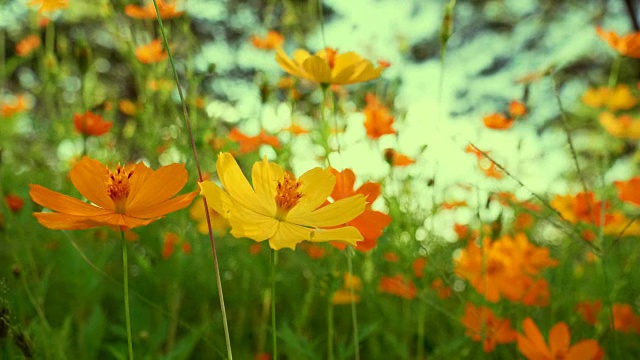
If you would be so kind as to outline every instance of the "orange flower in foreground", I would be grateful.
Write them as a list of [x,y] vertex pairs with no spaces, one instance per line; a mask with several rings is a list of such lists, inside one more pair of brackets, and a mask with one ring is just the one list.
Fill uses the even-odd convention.
[[68,0],[31,0],[28,5],[32,7],[37,7],[39,8],[38,12],[40,13],[45,12],[49,12],[61,9],[65,9],[68,8]]
[[13,194],[8,194],[5,196],[5,200],[10,210],[15,213],[19,212],[24,206],[24,201],[20,196]]
[[608,133],[615,137],[623,139],[637,140],[640,139],[640,119],[634,119],[630,116],[625,114],[617,117],[611,112],[602,112],[599,116],[599,121]]
[[[336,182],[330,197],[335,201],[345,199],[358,194],[365,196],[367,203],[366,207],[363,213],[346,224],[356,227],[365,239],[357,243],[356,250],[364,252],[372,250],[376,246],[378,238],[381,236],[384,230],[390,223],[392,219],[389,215],[371,209],[371,204],[377,199],[380,194],[381,188],[380,184],[373,182],[368,182],[363,184],[358,188],[354,190],[355,178],[355,173],[350,169],[345,169],[340,172],[330,167],[330,172],[336,176]],[[342,250],[346,249],[346,245],[342,242],[331,242],[332,245]]]
[[385,293],[411,300],[417,296],[417,289],[414,283],[409,280],[405,279],[402,275],[396,275],[391,277],[388,276],[381,278],[379,286],[379,292]]
[[485,127],[496,130],[505,130],[510,128],[514,124],[514,119],[508,118],[504,115],[500,113],[494,113],[483,118],[483,122]]
[[34,34],[29,36],[28,36],[17,43],[16,48],[16,53],[18,56],[25,57],[29,55],[34,51],[40,47],[41,43],[40,37]]
[[599,25],[596,29],[598,36],[607,42],[610,46],[621,54],[621,55],[636,58],[640,58],[640,32],[631,33],[621,37],[614,32],[613,31],[605,32]]
[[228,138],[233,141],[239,143],[240,147],[240,153],[245,154],[253,152],[258,150],[261,145],[269,145],[276,149],[280,147],[280,142],[276,136],[268,135],[263,129],[257,136],[249,136],[243,133],[236,128],[233,128],[228,134]]
[[618,195],[621,201],[633,204],[633,205],[640,206],[640,176],[638,176],[625,181],[615,181],[614,184],[618,190]]
[[125,166],[118,165],[115,170],[111,170],[98,161],[85,156],[75,164],[70,173],[71,181],[81,194],[92,203],[87,203],[34,184],[30,184],[30,196],[34,202],[54,211],[34,213],[34,215],[42,225],[48,228],[69,230],[78,229],[86,229],[101,226],[114,226],[124,230],[146,225],[159,219],[167,214],[187,207],[198,193],[198,191],[174,197],[187,182],[188,176],[183,164],[173,164],[162,167],[155,171],[149,168],[142,162]]
[[25,111],[29,106],[25,95],[20,95],[11,103],[3,103],[0,107],[0,115],[4,118],[8,118]]
[[475,341],[483,341],[483,351],[488,353],[493,351],[497,344],[503,344],[515,342],[517,338],[517,332],[511,326],[511,320],[499,318],[494,314],[490,308],[482,306],[477,307],[471,303],[466,303],[465,312],[461,322],[466,328],[466,335]]
[[392,127],[394,120],[393,116],[390,115],[388,109],[379,102],[375,95],[367,93],[365,97],[365,100],[367,104],[363,112],[365,116],[364,126],[368,137],[375,140],[386,134],[395,134],[396,132]]
[[596,300],[592,301],[585,301],[581,302],[576,305],[576,310],[582,317],[585,322],[591,325],[595,326],[598,321],[598,316],[602,308],[602,304],[601,300]]
[[[133,18],[142,19],[155,19],[157,18],[154,6],[152,1],[148,1],[145,7],[134,5],[127,5],[124,10],[126,15]],[[163,0],[157,0],[157,4],[160,16],[163,19],[171,19],[183,15],[185,11],[177,11],[175,2],[168,3]]]
[[103,135],[109,131],[113,124],[112,122],[107,122],[99,115],[88,111],[84,114],[75,114],[73,120],[75,129],[78,133],[89,136],[99,136]]
[[570,330],[566,323],[562,322],[557,323],[550,331],[549,336],[549,347],[546,343],[538,328],[532,319],[528,317],[523,320],[524,335],[517,333],[518,350],[529,360],[554,360],[558,359],[571,360],[593,360],[598,359],[601,350],[596,340],[583,340],[572,346],[570,344]]
[[411,158],[406,155],[402,154],[391,148],[387,148],[384,152],[384,156],[387,163],[388,163],[392,166],[399,167],[407,166],[416,163],[415,159]]
[[633,308],[628,304],[614,304],[612,308],[613,314],[613,318],[614,322],[613,326],[616,331],[627,333],[634,331],[633,332],[640,334],[640,316],[634,313]]
[[278,32],[274,30],[269,30],[264,38],[261,38],[255,35],[251,36],[251,41],[254,46],[259,49],[269,50],[273,50],[281,47],[284,42],[284,37]]
[[168,54],[165,50],[161,41],[157,39],[153,39],[149,44],[142,46],[138,47],[135,52],[136,57],[141,63],[148,64],[162,62],[168,58]]

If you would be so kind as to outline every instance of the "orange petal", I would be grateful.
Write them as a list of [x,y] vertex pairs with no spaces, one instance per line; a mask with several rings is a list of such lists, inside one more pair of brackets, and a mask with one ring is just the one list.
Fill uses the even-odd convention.
[[91,205],[69,196],[61,194],[38,185],[30,184],[30,195],[33,201],[45,207],[55,211],[70,215],[85,216],[105,215],[111,212],[110,210],[104,209]]
[[338,200],[343,198],[348,197],[354,194],[353,189],[355,181],[355,175],[351,169],[345,169],[340,172],[332,168],[328,168],[331,172],[336,178],[336,182],[333,190],[331,196],[334,200]]
[[158,204],[151,205],[143,208],[139,208],[132,211],[127,210],[127,215],[137,218],[146,219],[161,217],[167,214],[184,208],[190,205],[195,197],[198,193],[197,191],[175,197]]
[[566,323],[562,322],[558,322],[550,331],[549,336],[549,342],[551,353],[554,354],[564,353],[569,348],[570,344],[570,331]]
[[572,346],[569,351],[566,355],[565,360],[587,360],[596,359],[598,355],[600,348],[597,341],[591,339],[582,341]]
[[368,204],[372,203],[379,197],[381,190],[381,186],[379,183],[371,182],[367,182],[359,187],[355,192],[355,194],[361,194],[365,196]]
[[102,208],[110,210],[115,210],[114,203],[107,193],[107,179],[108,169],[98,161],[85,156],[75,164],[70,173],[71,180],[74,185],[85,198]]
[[92,228],[100,225],[91,221],[88,217],[84,216],[71,215],[59,213],[34,213],[34,215],[41,225],[50,229],[57,230],[75,230]]
[[[537,349],[539,353],[548,354],[548,357],[551,358],[550,352],[542,335],[536,325],[531,318],[527,317],[523,322],[523,329],[527,338],[528,338],[531,343],[531,345]],[[520,341],[517,342],[520,343]]]
[[[150,173],[145,178],[144,182],[137,184],[135,194],[132,188],[126,207],[128,213],[135,213],[141,208],[145,208],[162,203],[172,197],[184,187],[188,179],[188,175],[186,170],[184,164],[170,164]],[[133,176],[136,176],[137,166]]]

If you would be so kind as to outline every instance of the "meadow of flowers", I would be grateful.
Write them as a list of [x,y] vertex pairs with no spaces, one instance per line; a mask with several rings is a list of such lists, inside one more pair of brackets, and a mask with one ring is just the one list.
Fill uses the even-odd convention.
[[[475,113],[465,124],[506,143],[526,132],[533,141],[549,130],[562,137],[563,147],[543,146],[540,157],[562,157],[571,167],[557,174],[538,158],[513,162],[498,140],[489,143],[436,133],[456,151],[449,154],[430,150],[429,143],[410,153],[404,150],[412,129],[400,97],[402,65],[381,55],[334,47],[325,31],[336,3],[319,0],[132,1],[19,0],[2,2],[0,29],[0,298],[0,359],[535,359],[640,359],[640,248],[636,243],[640,235],[640,31],[632,1],[622,1],[628,14],[606,22],[607,2],[596,5],[590,30],[596,39],[589,47],[590,58],[531,69],[511,79],[521,92],[496,103],[491,112]],[[450,41],[459,41],[460,4],[447,0],[438,5],[437,29],[428,45],[431,61],[439,66],[439,98],[446,89]],[[229,66],[232,56],[219,42],[248,53],[240,67]],[[465,177],[453,179],[434,162],[453,164]],[[447,124],[445,112],[435,111],[420,121]],[[551,178],[543,191],[525,175],[533,169],[534,177]],[[471,6],[508,7],[508,1],[481,1]],[[575,83],[585,85],[578,98],[564,95]],[[558,6],[541,0],[531,13]],[[544,103],[536,93],[552,93],[554,101]],[[252,67],[255,59],[264,59],[266,65]]]

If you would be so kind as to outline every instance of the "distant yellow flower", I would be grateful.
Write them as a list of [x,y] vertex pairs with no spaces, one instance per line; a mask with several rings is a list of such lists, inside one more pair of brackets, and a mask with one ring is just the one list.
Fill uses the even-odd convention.
[[38,12],[42,13],[43,12],[47,12],[54,11],[60,9],[64,9],[68,8],[68,0],[32,0],[29,2],[29,6],[34,7],[39,7]]
[[638,103],[638,99],[633,95],[628,85],[620,84],[614,88],[602,87],[589,89],[583,94],[582,101],[588,106],[596,108],[606,107],[609,111],[627,110],[631,109]]
[[[225,191],[210,181],[200,182],[201,195],[205,196],[210,207],[227,218],[231,226],[231,233],[235,238],[246,237],[256,241],[268,240],[272,249],[295,248],[297,244],[303,241],[323,242],[328,241],[343,241],[355,246],[363,237],[354,226],[341,226],[359,215],[364,211],[366,203],[364,196],[358,195],[350,197],[322,206],[333,190],[336,178],[329,170],[317,168],[308,171],[297,179],[290,173],[285,171],[278,165],[264,160],[254,164],[252,171],[253,189],[230,153],[220,153],[217,162],[217,172]],[[329,230],[324,228],[340,226]]]
[[640,119],[634,119],[627,115],[623,115],[616,117],[612,112],[602,112],[599,116],[600,123],[612,136],[625,139],[630,139],[635,140],[640,139]]
[[276,51],[276,60],[285,71],[292,75],[296,76],[321,84],[336,84],[343,85],[369,81],[377,78],[382,74],[383,66],[374,67],[372,63],[354,52],[348,52],[340,55],[336,50],[329,48],[319,51],[315,55],[311,55],[308,51],[301,49],[296,50],[293,55],[293,59],[286,55],[282,49],[278,48]]

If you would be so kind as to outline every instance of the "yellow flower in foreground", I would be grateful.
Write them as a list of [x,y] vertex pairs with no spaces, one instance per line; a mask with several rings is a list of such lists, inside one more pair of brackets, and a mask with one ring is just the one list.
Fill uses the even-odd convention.
[[52,229],[85,229],[100,226],[115,226],[123,230],[146,225],[169,213],[186,207],[191,203],[197,192],[190,193],[174,197],[187,182],[188,176],[183,164],[171,164],[154,171],[142,163],[133,164],[111,170],[98,161],[84,156],[71,170],[70,177],[73,184],[80,193],[93,204],[90,204],[34,184],[30,184],[30,195],[34,202],[56,212],[42,212],[33,214],[43,226]]
[[293,59],[287,56],[281,48],[278,48],[276,52],[276,60],[283,69],[290,74],[296,76],[321,84],[336,84],[343,85],[369,81],[377,78],[382,74],[383,66],[374,67],[372,63],[354,52],[349,52],[342,54],[338,54],[336,50],[329,48],[319,51],[314,56],[305,50],[301,49],[296,50],[293,55]]
[[230,153],[220,153],[216,164],[217,172],[225,191],[210,181],[200,182],[201,194],[206,197],[208,205],[228,219],[231,226],[231,233],[235,238],[246,237],[256,241],[268,240],[272,249],[295,248],[297,244],[303,241],[323,242],[328,241],[343,241],[355,246],[363,237],[354,226],[341,226],[361,214],[365,209],[366,202],[364,196],[360,195],[349,197],[321,207],[333,190],[336,178],[328,169],[315,168],[306,172],[298,179],[275,163],[270,163],[265,159],[254,164],[252,171],[253,189]]

